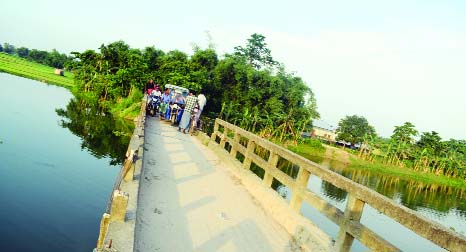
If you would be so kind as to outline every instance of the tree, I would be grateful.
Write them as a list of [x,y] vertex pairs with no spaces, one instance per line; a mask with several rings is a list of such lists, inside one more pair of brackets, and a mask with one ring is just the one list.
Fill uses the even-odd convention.
[[273,59],[271,55],[271,50],[267,48],[267,43],[265,43],[265,36],[255,33],[254,32],[248,40],[246,47],[239,46],[235,47],[235,54],[245,57],[252,66],[256,69],[260,69],[263,67],[272,67],[278,64]]
[[386,156],[387,158],[387,163],[396,164],[403,168],[404,164],[403,160],[414,160],[417,152],[417,146],[414,145],[415,140],[414,137],[418,135],[418,132],[413,124],[409,122],[405,122],[403,126],[396,126],[391,137],[390,146]]
[[144,61],[145,61],[148,67],[149,71],[155,71],[159,70],[161,65],[162,65],[162,58],[165,54],[163,51],[152,46],[150,47],[146,47],[142,52]]
[[68,58],[65,54],[61,54],[55,49],[53,49],[52,52],[48,52],[44,60],[44,62],[45,64],[55,68],[60,68],[61,70],[68,59]]
[[24,58],[28,57],[29,53],[29,49],[25,47],[20,47],[16,49],[16,51],[19,57]]
[[208,96],[214,96],[216,95],[209,92],[214,92],[219,90],[216,90],[213,84],[214,78],[214,70],[217,65],[219,61],[215,50],[211,49],[202,50],[198,49],[194,53],[189,60],[188,64],[190,71],[190,82],[201,84],[197,86],[200,88],[194,91],[200,91],[201,88],[204,93],[212,94]]
[[[203,90],[208,100],[208,105],[204,114],[209,114],[213,117],[221,117],[246,129],[268,137],[274,137],[280,139],[298,139],[302,130],[311,126],[311,118],[317,118],[316,103],[313,92],[303,80],[293,74],[287,73],[283,67],[276,69],[256,69],[244,54],[225,55],[220,61],[214,48],[203,49],[196,47],[191,58],[186,53],[176,50],[166,53],[153,47],[147,47],[143,50],[132,49],[121,40],[107,45],[101,45],[100,52],[88,51],[81,53],[72,53],[76,59],[69,64],[75,70],[75,95],[81,100],[89,104],[97,104],[102,112],[107,112],[126,99],[125,107],[131,106],[133,90],[141,86],[150,78],[163,86],[168,83],[178,85],[196,91]],[[247,51],[252,53],[251,59],[260,59],[263,63],[272,62],[269,49],[265,50],[270,57],[257,54],[261,50],[257,49]],[[248,41],[252,44],[266,49],[266,45],[263,41],[264,36],[254,38],[260,42]]]
[[416,144],[422,149],[426,148],[427,149],[433,154],[438,155],[443,151],[445,147],[446,147],[438,133],[434,131],[430,132],[432,133],[426,132],[422,133],[420,140]]
[[371,136],[376,134],[373,126],[369,125],[367,119],[361,116],[354,115],[348,116],[340,120],[338,127],[336,130],[337,134],[337,140],[341,140],[352,143],[352,145],[363,142],[365,137]]
[[32,49],[29,53],[28,57],[29,59],[38,63],[45,64],[45,60],[46,60],[48,53],[47,51],[41,51],[34,49]]
[[188,61],[188,55],[185,53],[178,50],[174,50],[169,52],[162,57],[162,64],[159,71],[159,75],[163,83],[168,83],[176,85],[195,90],[199,90],[201,83],[195,83],[191,82],[189,74],[190,73],[190,69]]
[[15,54],[16,50],[14,46],[8,43],[4,43],[3,48],[3,52],[4,52],[11,55]]
[[418,132],[413,124],[409,122],[405,122],[404,125],[400,126],[395,126],[395,128],[391,137],[391,138],[397,142],[404,142],[412,144],[415,142],[414,137],[418,135]]
[[3,47],[0,43],[0,52],[3,52]]

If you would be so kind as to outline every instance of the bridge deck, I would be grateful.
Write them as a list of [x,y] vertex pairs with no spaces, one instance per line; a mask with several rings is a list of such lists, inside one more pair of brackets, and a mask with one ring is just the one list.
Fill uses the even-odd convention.
[[291,236],[263,210],[235,177],[226,169],[222,169],[222,161],[206,147],[200,144],[194,137],[178,132],[176,128],[155,118],[148,118],[146,122],[145,135],[143,168],[142,172],[136,221],[135,242],[135,251],[143,252],[162,251],[242,251],[292,251]]

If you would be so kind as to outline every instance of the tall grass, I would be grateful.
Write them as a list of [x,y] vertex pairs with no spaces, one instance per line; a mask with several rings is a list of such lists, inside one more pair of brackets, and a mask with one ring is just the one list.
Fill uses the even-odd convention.
[[143,95],[140,90],[134,89],[132,89],[129,96],[128,97],[119,99],[116,104],[114,104],[110,111],[115,117],[118,117],[128,119],[133,119],[139,115],[140,111],[141,102]]

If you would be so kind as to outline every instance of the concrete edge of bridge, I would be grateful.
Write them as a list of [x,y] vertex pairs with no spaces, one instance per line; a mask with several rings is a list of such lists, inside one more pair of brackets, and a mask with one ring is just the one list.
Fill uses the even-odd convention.
[[112,192],[112,196],[109,201],[109,209],[103,214],[100,225],[99,236],[95,252],[115,251],[124,252],[133,252],[134,244],[136,219],[136,215],[139,193],[140,178],[143,167],[144,143],[145,111],[145,102],[143,101],[141,107],[140,115],[135,120],[135,127],[126,155],[126,159],[121,168],[120,173],[117,177]]

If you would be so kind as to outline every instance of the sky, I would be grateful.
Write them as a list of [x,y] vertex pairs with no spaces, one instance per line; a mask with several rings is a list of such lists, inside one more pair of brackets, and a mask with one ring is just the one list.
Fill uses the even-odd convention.
[[14,45],[46,50],[56,49],[65,53],[90,49],[97,50],[100,45],[122,39],[132,47],[139,48],[154,46],[165,51],[178,49],[191,55],[193,43],[204,48],[208,45],[206,31],[210,34],[220,55],[233,52],[235,46],[244,45],[252,33],[263,34],[275,60],[284,63],[287,70],[303,78],[315,94],[321,119],[332,125],[337,125],[340,119],[348,115],[363,115],[382,137],[390,137],[395,126],[408,121],[414,124],[419,132],[436,131],[444,138],[466,139],[466,1],[400,1],[396,0],[386,1],[315,1],[311,0],[295,1],[250,1],[240,0],[232,1],[208,0],[186,1],[146,1],[142,0],[124,1],[93,0],[65,1],[48,0],[36,1],[17,0],[3,2],[0,18],[0,43],[7,42]]

